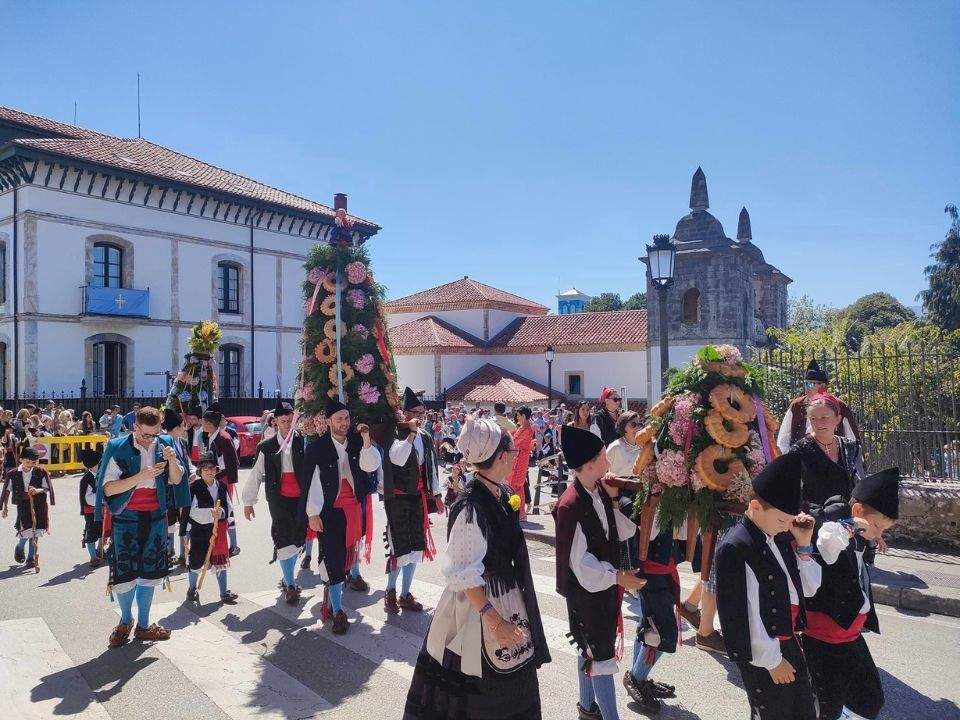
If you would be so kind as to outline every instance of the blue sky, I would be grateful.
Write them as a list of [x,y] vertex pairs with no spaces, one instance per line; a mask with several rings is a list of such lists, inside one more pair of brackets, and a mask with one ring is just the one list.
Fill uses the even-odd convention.
[[611,289],[626,297],[644,286],[638,258],[653,233],[670,232],[686,210],[691,174],[701,164],[707,176],[712,210],[733,237],[739,208],[748,206],[755,240],[770,261],[794,279],[790,296],[809,294],[817,302],[841,306],[868,292],[886,290],[910,305],[923,284],[930,245],[946,233],[945,203],[960,202],[960,6],[955,2],[491,2],[5,3],[0,104],[71,122],[76,100],[80,125],[123,136],[136,136],[136,71],[143,73],[143,133],[155,142],[326,203],[337,190],[349,193],[351,210],[384,226],[370,244],[375,270],[392,298],[467,275],[555,307],[556,289],[574,285],[591,294]]

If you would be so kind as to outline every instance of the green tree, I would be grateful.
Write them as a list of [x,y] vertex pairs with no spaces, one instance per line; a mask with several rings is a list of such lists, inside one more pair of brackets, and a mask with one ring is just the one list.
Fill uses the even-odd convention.
[[623,303],[618,293],[605,292],[594,298],[584,306],[584,311],[588,312],[609,311],[619,310],[623,308]]
[[925,311],[930,321],[945,330],[952,331],[960,329],[960,219],[956,205],[948,204],[944,210],[951,218],[951,226],[944,240],[932,246],[931,256],[935,262],[924,269],[929,281],[929,288],[920,292],[917,298],[923,302]]
[[627,310],[641,310],[647,308],[647,302],[646,293],[639,292],[630,296],[622,305],[622,309]]
[[838,311],[831,307],[824,305],[816,305],[808,295],[804,295],[790,302],[788,314],[788,329],[803,333],[826,328],[836,318]]
[[881,328],[894,327],[902,322],[914,319],[916,315],[913,311],[906,307],[888,293],[882,292],[876,292],[861,297],[843,311],[843,315],[854,325],[860,325],[867,333],[871,333]]

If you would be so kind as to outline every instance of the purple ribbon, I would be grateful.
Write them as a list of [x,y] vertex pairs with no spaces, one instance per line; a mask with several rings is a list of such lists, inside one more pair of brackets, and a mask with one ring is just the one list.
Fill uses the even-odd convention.
[[768,432],[764,418],[763,411],[763,406],[760,398],[756,395],[752,396],[756,412],[757,422],[763,452],[767,463],[771,462],[772,458],[772,453],[770,449]]

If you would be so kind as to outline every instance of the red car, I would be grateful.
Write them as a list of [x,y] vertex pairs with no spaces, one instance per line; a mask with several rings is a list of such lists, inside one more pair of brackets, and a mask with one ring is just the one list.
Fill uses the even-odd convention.
[[240,441],[240,447],[238,453],[240,461],[254,458],[257,446],[261,440],[262,434],[262,428],[259,417],[247,416],[233,416],[227,418],[227,424],[235,430]]

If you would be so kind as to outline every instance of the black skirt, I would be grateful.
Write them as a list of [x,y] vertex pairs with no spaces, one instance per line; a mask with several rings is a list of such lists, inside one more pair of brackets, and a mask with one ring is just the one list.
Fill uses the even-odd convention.
[[460,670],[460,657],[449,650],[445,651],[443,663],[439,663],[425,650],[425,642],[418,658],[405,706],[403,720],[541,720],[542,716],[537,672],[533,662],[511,673],[500,673],[493,670],[483,657],[483,678],[464,675]]

